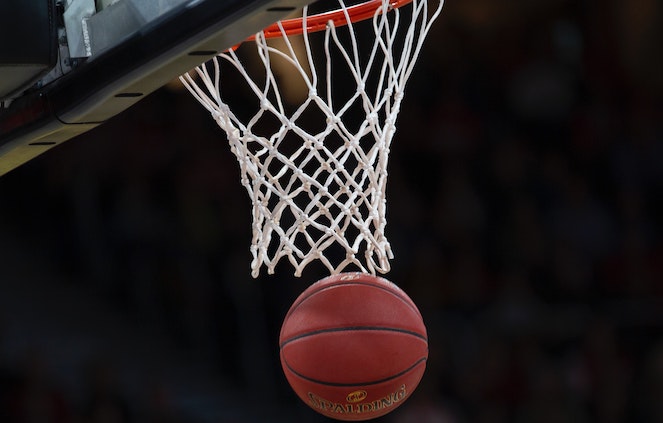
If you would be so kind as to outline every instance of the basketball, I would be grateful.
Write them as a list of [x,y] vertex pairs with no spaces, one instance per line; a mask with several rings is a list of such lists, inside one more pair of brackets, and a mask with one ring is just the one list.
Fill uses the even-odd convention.
[[286,315],[280,333],[280,359],[287,380],[299,398],[316,411],[330,418],[354,421],[371,419],[387,414],[399,406],[411,395],[423,376],[428,356],[427,332],[420,313],[413,301],[398,287],[385,279],[362,273],[343,273],[320,280],[305,290],[295,301]]

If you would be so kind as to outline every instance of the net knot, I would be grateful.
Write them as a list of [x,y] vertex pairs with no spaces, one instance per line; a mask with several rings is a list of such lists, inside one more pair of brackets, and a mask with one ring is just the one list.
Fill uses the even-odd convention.
[[376,126],[379,124],[379,120],[378,115],[376,112],[372,112],[368,114],[366,120],[368,124],[372,126]]
[[385,129],[389,131],[391,131],[395,130],[395,116],[391,115],[389,116],[388,116],[385,122]]
[[327,125],[336,127],[337,126],[338,126],[341,121],[341,119],[336,115],[330,115],[326,120]]

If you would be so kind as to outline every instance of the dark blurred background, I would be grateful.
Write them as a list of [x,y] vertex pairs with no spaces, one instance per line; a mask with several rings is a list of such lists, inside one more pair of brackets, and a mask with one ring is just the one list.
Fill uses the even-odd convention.
[[[388,278],[403,287],[419,305],[429,328],[431,360],[421,385],[406,405],[380,421],[397,423],[612,422],[663,422],[663,242],[663,5],[660,1],[450,0],[432,33],[408,89],[391,154],[387,232],[396,256]],[[293,397],[278,365],[278,330],[284,313],[299,292],[323,274],[313,269],[297,280],[286,265],[274,276],[249,277],[250,205],[225,139],[208,114],[186,93],[174,87],[161,89],[119,117],[0,178],[0,414],[2,423],[169,423],[325,421]]]

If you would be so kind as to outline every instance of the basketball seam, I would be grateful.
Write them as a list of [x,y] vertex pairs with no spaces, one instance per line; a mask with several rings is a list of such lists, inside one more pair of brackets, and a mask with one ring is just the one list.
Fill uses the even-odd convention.
[[287,313],[284,320],[287,320],[288,318],[300,305],[313,296],[323,291],[337,286],[348,285],[358,285],[374,287],[382,290],[394,296],[402,301],[410,308],[417,313],[417,315],[421,317],[421,313],[409,298],[403,296],[385,286],[382,286],[368,282],[358,281],[338,281],[331,284],[323,286],[316,290],[309,293],[304,297],[299,299],[291,308]]
[[374,385],[390,381],[399,377],[409,372],[415,368],[420,364],[427,361],[427,357],[423,357],[418,360],[412,365],[406,369],[394,375],[381,379],[375,381],[367,382],[342,383],[332,382],[327,382],[311,378],[304,375],[292,369],[285,359],[283,359],[283,362],[290,372],[302,379],[315,383],[328,386],[341,387],[368,386]]
[[280,349],[281,349],[286,345],[296,340],[320,334],[327,333],[350,331],[384,331],[401,333],[416,337],[428,343],[427,336],[411,330],[397,328],[376,326],[347,326],[345,327],[321,329],[297,335],[281,342]]

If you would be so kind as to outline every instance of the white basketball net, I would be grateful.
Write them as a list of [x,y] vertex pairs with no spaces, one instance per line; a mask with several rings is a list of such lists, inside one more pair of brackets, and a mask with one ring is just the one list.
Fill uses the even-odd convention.
[[[257,277],[263,264],[271,275],[280,260],[286,257],[294,267],[296,277],[311,261],[320,260],[333,275],[350,265],[371,274],[388,272],[393,254],[385,235],[386,187],[388,154],[406,84],[430,27],[442,8],[443,0],[432,0],[440,4],[429,12],[427,0],[413,0],[411,5],[391,10],[389,0],[384,0],[372,20],[352,25],[346,11],[347,26],[335,26],[330,22],[323,34],[318,34],[322,46],[314,47],[314,37],[306,32],[292,40],[284,33],[278,49],[260,33],[240,50],[252,45],[259,59],[247,64],[234,49],[218,55],[210,62],[181,77],[182,81],[197,100],[208,109],[226,135],[240,166],[241,180],[253,203],[252,276]],[[237,99],[243,107],[253,101],[257,109],[252,117],[242,120],[231,109],[221,92],[223,67],[229,64],[245,79],[254,98]],[[301,104],[289,107],[272,65],[276,57],[291,66],[288,77],[297,75],[308,89],[308,95]],[[373,45],[361,52],[359,45],[372,41],[355,36],[355,28],[360,25],[372,26]],[[338,100],[338,92],[332,95],[334,80],[353,83],[347,99]],[[257,128],[264,119],[276,120],[280,129],[264,137]],[[353,126],[343,123],[358,109],[364,120]],[[309,121],[312,108],[323,122],[316,127]],[[306,54],[292,41],[302,36]],[[305,28],[308,11],[303,9],[303,24]],[[255,62],[261,62],[260,72],[254,70]],[[343,0],[338,0],[341,9],[347,9]]]

